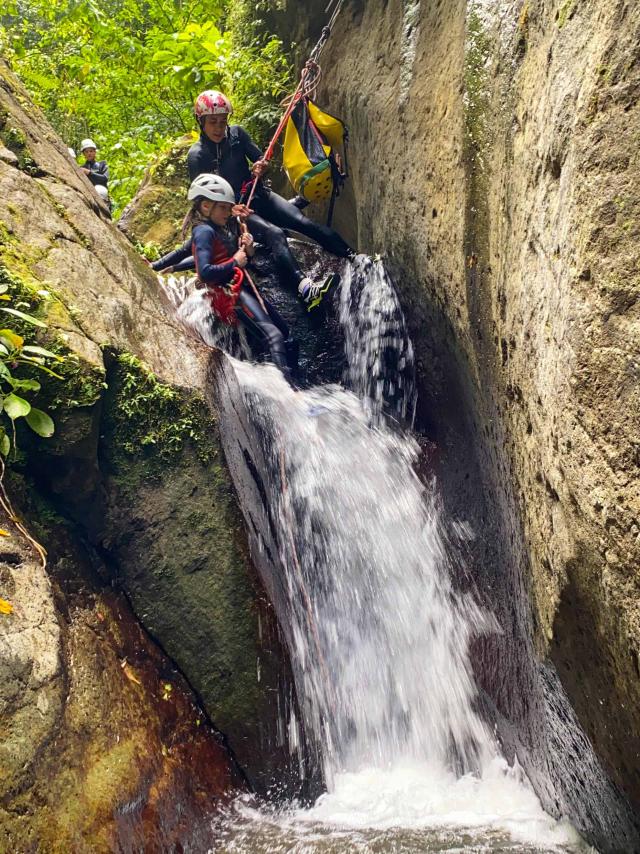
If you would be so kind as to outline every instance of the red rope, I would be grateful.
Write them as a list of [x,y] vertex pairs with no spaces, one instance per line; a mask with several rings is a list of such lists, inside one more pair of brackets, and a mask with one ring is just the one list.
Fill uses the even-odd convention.
[[[276,144],[298,102],[304,97],[308,97],[316,90],[321,74],[321,70],[318,64],[310,60],[306,64],[302,71],[300,81],[294,93],[288,100],[287,107],[271,140],[261,160],[267,163],[272,159]],[[258,179],[256,177],[253,182],[246,204],[249,208],[257,188]]]
[[[304,97],[314,98],[322,73],[318,60],[323,49],[331,34],[334,25],[345,0],[330,0],[325,12],[331,12],[331,16],[302,71],[300,82],[293,95],[285,102],[286,108],[283,116],[264,154],[262,160],[268,163],[272,157],[277,142],[299,100]],[[255,178],[246,204],[249,208],[256,191],[259,178]]]

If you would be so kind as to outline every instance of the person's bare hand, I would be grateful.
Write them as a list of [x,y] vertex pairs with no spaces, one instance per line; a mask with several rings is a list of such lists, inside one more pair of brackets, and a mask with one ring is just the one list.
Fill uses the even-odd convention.
[[243,268],[247,266],[248,262],[248,258],[247,253],[243,247],[235,253],[233,257],[239,267]]
[[269,167],[269,163],[265,160],[259,160],[254,163],[251,170],[253,175],[257,178],[261,178],[267,171]]
[[255,212],[244,204],[235,204],[232,209],[232,216],[239,217],[246,218],[248,217]]

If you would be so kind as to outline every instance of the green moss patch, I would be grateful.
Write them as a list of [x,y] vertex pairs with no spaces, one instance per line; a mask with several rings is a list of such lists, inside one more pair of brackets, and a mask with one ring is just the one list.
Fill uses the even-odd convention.
[[177,462],[185,444],[192,444],[201,463],[209,464],[218,453],[213,439],[215,425],[203,398],[195,393],[178,389],[160,382],[146,364],[129,353],[121,353],[115,357],[109,372],[110,399],[108,408],[107,429],[111,436],[110,446],[113,450],[115,468],[129,467],[132,456],[142,456],[147,462],[149,475],[158,474],[166,468],[167,463]]
[[563,28],[567,22],[569,20],[574,16],[577,4],[577,0],[565,0],[565,1],[557,12],[557,23],[559,28]]
[[39,176],[43,174],[32,157],[27,144],[27,140],[26,136],[22,130],[10,124],[9,115],[5,113],[4,115],[0,115],[0,138],[5,147],[14,153],[18,159],[18,168],[30,175],[34,176]]

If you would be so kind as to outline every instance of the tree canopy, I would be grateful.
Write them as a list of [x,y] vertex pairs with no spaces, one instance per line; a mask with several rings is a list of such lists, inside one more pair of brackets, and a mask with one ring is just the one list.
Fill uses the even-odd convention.
[[[291,67],[278,38],[265,34],[258,21],[252,21],[242,0],[220,0],[56,0],[10,0],[0,17],[0,49],[65,142],[76,151],[82,138],[91,136],[100,147],[99,156],[109,161],[112,178],[108,186],[118,213],[138,187],[145,169],[172,138],[195,129],[191,106],[197,93],[207,88],[220,88],[231,96],[239,119],[261,143],[278,116],[278,103],[291,84]],[[254,11],[260,7],[260,2],[251,4]]]

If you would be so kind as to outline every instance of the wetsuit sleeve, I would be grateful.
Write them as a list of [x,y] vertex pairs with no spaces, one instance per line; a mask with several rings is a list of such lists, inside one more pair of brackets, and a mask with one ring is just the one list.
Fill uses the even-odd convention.
[[[184,244],[176,249],[171,251],[152,263],[152,269],[159,271],[166,269],[168,267],[173,267],[176,271],[180,270],[189,269],[193,267],[192,248],[192,240],[190,237]],[[186,260],[190,261],[189,266],[183,266]]]
[[196,142],[189,150],[187,157],[187,165],[190,181],[192,181],[201,174],[208,171],[205,162],[205,155],[199,142]]
[[109,178],[109,170],[106,161],[101,161],[96,164],[96,169],[91,170],[89,177],[94,185],[98,185],[107,186]]
[[207,284],[218,285],[226,285],[231,281],[237,263],[233,260],[218,264],[213,263],[215,234],[212,228],[204,223],[195,227],[193,231],[193,241],[192,245],[197,274],[201,281]]
[[193,256],[190,251],[190,254],[181,261],[173,265],[173,272],[179,272],[192,271],[195,267],[195,261]]
[[239,130],[239,135],[243,145],[243,150],[248,159],[253,163],[263,158],[263,152],[255,143],[251,138],[247,131],[240,127]]

